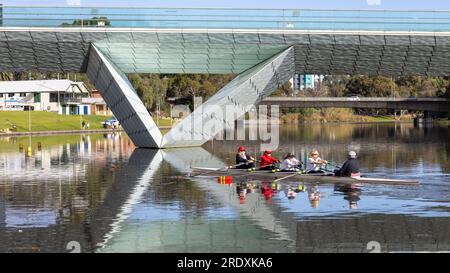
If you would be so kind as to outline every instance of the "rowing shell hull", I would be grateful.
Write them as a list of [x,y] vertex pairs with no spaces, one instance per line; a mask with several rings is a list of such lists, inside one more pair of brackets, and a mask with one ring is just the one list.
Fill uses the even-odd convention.
[[293,176],[293,173],[285,172],[276,172],[274,173],[266,171],[258,171],[248,172],[247,170],[237,169],[227,169],[229,170],[206,168],[192,168],[189,177],[207,177],[232,176],[235,180],[243,179],[248,180],[250,179],[264,181],[271,181],[283,178],[283,177],[292,176],[280,181],[291,181],[312,182],[334,184],[379,184],[402,185],[416,185],[420,182],[413,180],[402,180],[378,178],[354,177],[338,177],[327,174],[300,174]]

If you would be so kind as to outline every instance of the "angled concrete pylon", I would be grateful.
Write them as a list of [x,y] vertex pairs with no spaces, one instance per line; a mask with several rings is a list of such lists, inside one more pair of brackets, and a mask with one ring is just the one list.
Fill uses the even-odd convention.
[[[107,104],[121,124],[124,129],[135,145],[142,148],[168,148],[200,146],[211,139],[225,128],[233,126],[233,122],[245,113],[249,107],[256,104],[274,91],[292,77],[294,69],[294,48],[290,47],[240,74],[233,80],[182,121],[176,125],[163,137],[160,131],[124,73],[122,72],[99,51],[96,47],[92,44],[87,70],[87,76],[100,91]],[[230,109],[235,111],[235,115],[217,115],[218,111],[224,113]]]
[[120,72],[93,44],[90,53],[87,69],[87,75],[96,87],[101,93],[108,106],[111,110],[135,145],[139,147],[152,148],[161,148],[162,140],[162,134],[134,89],[124,73]]
[[[228,128],[234,125],[234,120],[238,119],[248,111],[248,107],[256,104],[269,95],[293,76],[294,66],[294,48],[290,47],[240,74],[187,117],[172,128],[163,138],[162,148],[196,146],[200,146],[211,139],[225,128]],[[236,113],[230,116],[225,114],[230,109]]]

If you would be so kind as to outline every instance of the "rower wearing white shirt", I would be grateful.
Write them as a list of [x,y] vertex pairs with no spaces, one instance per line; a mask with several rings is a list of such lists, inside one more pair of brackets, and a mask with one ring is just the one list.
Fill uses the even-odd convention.
[[286,172],[296,172],[300,171],[301,167],[301,163],[292,153],[288,153],[286,157],[284,159],[280,166],[281,171]]
[[325,172],[321,170],[322,166],[326,165],[328,162],[319,157],[319,153],[317,150],[313,150],[310,154],[307,165],[307,173],[321,173]]

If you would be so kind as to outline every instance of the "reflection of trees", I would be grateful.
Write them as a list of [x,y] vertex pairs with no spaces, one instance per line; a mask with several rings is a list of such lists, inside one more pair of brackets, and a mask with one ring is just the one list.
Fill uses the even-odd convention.
[[[113,182],[114,173],[110,170],[111,163],[105,163],[100,166],[94,161],[88,163],[85,177],[76,177],[75,175],[64,181],[37,181],[34,183],[0,183],[0,192],[2,196],[6,196],[6,200],[9,206],[16,207],[20,207],[24,205],[35,209],[44,208],[50,208],[57,212],[61,221],[77,223],[84,221],[90,209],[94,209],[101,204],[106,191]],[[64,162],[63,158],[59,158],[59,162]],[[116,170],[119,169],[116,165]]]
[[[0,183],[0,195],[8,197],[6,200],[11,207],[26,205],[32,208],[41,208],[52,209],[58,213],[61,221],[68,221],[77,223],[85,221],[90,209],[94,209],[102,203],[107,190],[114,181],[115,174],[122,169],[122,162],[117,158],[125,155],[131,151],[124,149],[129,146],[128,138],[117,139],[120,143],[114,145],[114,141],[104,139],[103,135],[90,135],[91,153],[80,154],[84,146],[80,144],[80,135],[73,135],[69,136],[33,137],[32,145],[36,150],[37,142],[41,143],[50,160],[50,169],[41,169],[42,159],[38,153],[33,156],[34,161],[26,161],[33,166],[32,171],[49,172],[49,177],[42,181],[42,177],[26,182],[29,178],[24,172],[24,178],[20,181],[20,172],[13,175],[22,183],[14,183],[15,181]],[[6,143],[0,152],[4,152],[7,159],[9,154],[13,155],[19,151],[12,148],[18,144]],[[28,137],[16,139],[19,143],[28,141]]]
[[443,170],[446,173],[450,173],[450,145],[449,143],[445,143],[444,146],[443,153],[440,153],[440,161],[438,162],[442,162]]

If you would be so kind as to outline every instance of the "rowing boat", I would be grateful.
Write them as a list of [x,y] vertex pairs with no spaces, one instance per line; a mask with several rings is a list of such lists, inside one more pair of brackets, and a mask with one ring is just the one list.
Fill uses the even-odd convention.
[[[279,180],[286,177],[286,181],[293,181],[312,182],[334,184],[379,184],[402,185],[417,185],[419,182],[415,180],[404,180],[380,178],[358,177],[338,177],[331,174],[324,173],[314,174],[303,174],[299,173],[293,176],[294,173],[290,172],[280,172],[262,171],[258,170],[249,172],[249,171],[242,169],[226,169],[212,168],[192,167],[189,176],[202,177],[210,177],[231,176],[235,180],[246,179],[250,179],[264,181],[268,181]],[[288,178],[287,176],[292,176]]]

